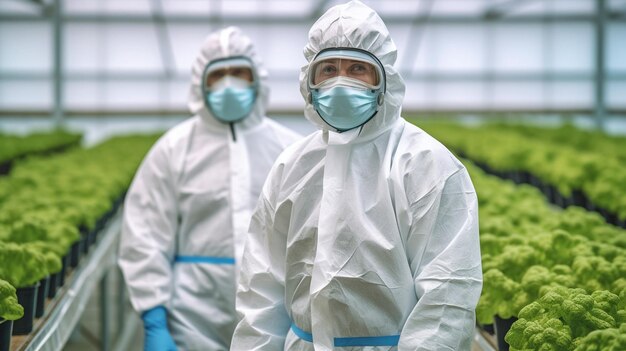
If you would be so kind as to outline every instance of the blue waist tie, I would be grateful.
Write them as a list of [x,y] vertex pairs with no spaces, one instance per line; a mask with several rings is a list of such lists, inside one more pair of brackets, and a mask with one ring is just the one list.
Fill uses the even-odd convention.
[[[347,347],[384,346],[397,346],[399,341],[400,335],[392,335],[388,336],[359,337],[334,337],[334,347]],[[291,325],[291,330],[301,339],[308,342],[313,342],[313,335],[301,329],[293,323]]]
[[176,255],[174,262],[179,263],[196,263],[219,264],[223,264],[230,265],[235,264],[235,259],[230,257],[225,257],[203,256],[184,256]]

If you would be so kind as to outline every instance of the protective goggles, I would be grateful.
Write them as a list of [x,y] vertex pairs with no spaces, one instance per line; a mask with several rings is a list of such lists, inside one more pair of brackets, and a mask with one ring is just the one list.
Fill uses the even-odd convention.
[[220,82],[225,78],[228,77],[236,78],[237,81],[242,82],[248,86],[253,87],[257,85],[258,81],[252,61],[248,58],[243,56],[234,56],[211,61],[205,68],[203,75],[203,90],[205,94],[213,91],[221,86]]
[[365,88],[373,90],[385,90],[385,74],[383,65],[374,55],[364,50],[352,48],[328,48],[319,52],[309,66],[308,85],[309,90],[317,89],[321,88],[333,78],[344,77]]

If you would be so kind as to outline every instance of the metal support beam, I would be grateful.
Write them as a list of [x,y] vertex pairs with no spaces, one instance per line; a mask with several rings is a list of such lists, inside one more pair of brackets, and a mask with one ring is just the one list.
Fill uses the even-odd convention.
[[529,3],[537,0],[508,0],[510,1],[502,2],[488,6],[483,12],[483,18],[492,20],[501,18],[512,12],[513,10]]
[[605,99],[605,80],[606,76],[605,57],[605,47],[606,41],[605,30],[606,32],[605,21],[607,12],[606,9],[606,0],[596,0],[595,40],[596,44],[595,53],[595,114],[596,126],[599,130],[604,131],[605,116],[606,112]]
[[[222,10],[222,0],[209,0],[209,15],[205,17],[204,22],[216,25],[217,28],[220,28],[224,27],[224,23],[232,23],[232,21],[226,20],[223,15]],[[170,23],[172,19],[169,17],[167,19]]]
[[[191,24],[224,23],[239,25],[255,24],[262,25],[302,24],[310,21],[309,15],[299,17],[280,15],[274,15],[258,17],[252,16],[240,16],[234,15],[220,16],[214,12],[206,15],[168,15],[163,18],[170,24]],[[153,23],[153,18],[149,15],[120,14],[112,15],[88,14],[70,14],[62,17],[63,22],[68,23]],[[525,15],[495,19],[495,21],[502,21],[508,23],[542,23],[546,21],[563,22],[591,22],[595,19],[594,15],[586,14],[582,15]],[[429,17],[429,24],[477,24],[484,23],[485,19],[479,16],[474,17],[463,15],[439,15]],[[48,21],[46,17],[18,14],[1,14],[0,21],[5,22],[32,21]],[[384,22],[398,24],[412,24],[415,20],[415,16],[402,15],[395,15],[381,16]],[[626,21],[626,17],[612,13],[606,15],[609,19],[617,21]]]
[[150,3],[153,20],[155,25],[158,38],[159,48],[162,62],[167,80],[174,76],[176,70],[173,50],[167,29],[167,25],[163,11],[162,0],[152,0]]
[[[452,81],[483,81],[491,79],[497,81],[545,81],[549,80],[562,81],[589,81],[595,79],[595,74],[591,72],[541,72],[531,73],[499,72],[495,73],[490,71],[459,73],[417,72],[401,69],[402,77],[407,80]],[[66,81],[88,81],[105,80],[113,82],[134,82],[162,80],[166,78],[165,74],[157,72],[151,73],[114,73],[94,73],[65,73],[64,77]],[[44,73],[0,73],[0,79],[7,81],[13,80],[28,81],[43,81],[51,79],[51,75]],[[271,71],[271,81],[282,82],[297,80],[292,71]],[[626,71],[611,73],[610,77],[605,77],[605,81],[618,82],[626,81]],[[188,73],[177,73],[172,77],[172,81],[182,82],[191,79]]]
[[51,5],[51,4],[44,0],[14,0],[14,2],[21,3],[27,3],[32,6],[40,12],[40,14],[45,14]]
[[54,0],[53,16],[52,18],[54,51],[53,62],[53,87],[52,85],[54,99],[53,102],[53,119],[55,126],[60,127],[63,123],[64,112],[63,101],[63,81],[62,52],[63,38],[62,15],[62,0]]
[[[542,72],[528,73],[506,72],[492,72],[488,71],[460,73],[414,72],[401,68],[400,73],[405,80],[451,81],[483,81],[487,80],[502,81],[546,81],[550,80],[559,81],[592,81],[595,77],[594,72]],[[167,76],[161,72],[144,73],[138,72],[114,72],[108,73],[92,72],[87,73],[64,73],[64,81],[99,81],[106,80],[110,82],[142,82],[162,80]],[[0,79],[7,81],[15,80],[26,81],[44,81],[52,78],[50,74],[42,73],[29,73],[25,72],[11,73],[0,73]],[[297,80],[292,71],[275,70],[270,72],[271,81],[282,82]],[[604,79],[614,82],[626,81],[626,71],[612,72],[610,76]],[[172,81],[189,81],[190,77],[188,73],[177,72],[172,76]]]
[[312,9],[310,17],[312,21],[315,21],[323,14],[326,7],[330,0],[320,0],[317,5]]
[[424,4],[424,12],[419,15],[421,16],[416,16],[411,26],[407,40],[408,40],[403,56],[403,70],[407,72],[413,72],[414,61],[418,56],[419,52],[419,48],[427,28],[429,18],[435,1],[433,0],[423,0]]

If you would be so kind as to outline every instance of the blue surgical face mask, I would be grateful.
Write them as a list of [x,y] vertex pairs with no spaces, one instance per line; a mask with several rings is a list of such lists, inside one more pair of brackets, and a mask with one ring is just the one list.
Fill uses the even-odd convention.
[[359,83],[349,81],[342,77],[338,77],[319,89],[314,89],[311,93],[312,104],[323,120],[328,124],[341,132],[356,128],[361,126],[371,119],[377,112],[380,92],[375,91],[361,87]]
[[239,121],[247,117],[253,109],[256,98],[256,90],[254,86],[250,86],[250,83],[246,81],[245,84],[235,81],[239,78],[229,77],[222,82],[215,85],[210,91],[206,93],[206,102],[209,109],[216,119],[226,123],[230,123]]

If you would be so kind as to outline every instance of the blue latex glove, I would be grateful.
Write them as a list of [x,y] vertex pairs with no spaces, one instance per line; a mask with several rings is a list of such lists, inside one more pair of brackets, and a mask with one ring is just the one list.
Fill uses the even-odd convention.
[[144,340],[144,351],[175,351],[177,350],[176,346],[167,326],[167,316],[166,309],[162,306],[158,306],[143,313],[142,318],[144,322],[145,339]]

